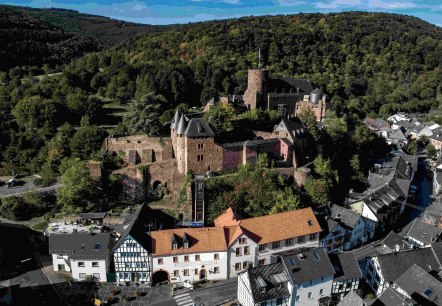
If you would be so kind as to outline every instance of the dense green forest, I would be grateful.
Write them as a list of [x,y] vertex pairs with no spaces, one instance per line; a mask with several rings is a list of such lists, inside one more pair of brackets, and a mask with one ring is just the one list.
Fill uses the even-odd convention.
[[98,51],[129,39],[133,39],[138,36],[166,30],[168,27],[162,27],[136,24],[93,15],[82,14],[72,10],[56,9],[38,9],[12,6],[0,5],[0,70],[6,70],[18,66],[29,66],[40,67],[45,64],[52,68],[64,64],[89,52]]
[[[309,78],[314,85],[323,89],[329,96],[333,109],[338,115],[351,114],[361,117],[379,115],[384,117],[397,110],[422,111],[438,107],[442,99],[441,89],[442,67],[442,32],[440,28],[413,17],[392,14],[351,12],[351,13],[253,17],[182,25],[164,29],[100,52],[89,53],[65,66],[61,74],[38,78],[26,77],[26,68],[13,68],[0,73],[0,107],[2,111],[0,121],[0,160],[8,168],[24,169],[37,172],[49,165],[56,173],[61,159],[71,156],[83,159],[97,157],[101,141],[109,133],[141,132],[160,133],[176,107],[197,106],[215,95],[233,93],[241,94],[246,89],[247,69],[257,66],[259,48],[263,56],[263,66],[276,76]],[[151,117],[126,116],[126,120],[108,116],[103,109],[104,101],[111,101],[115,107],[121,107],[135,114],[146,114]],[[43,21],[26,13],[25,22],[16,22],[23,27],[13,29],[22,35],[29,35],[26,26]],[[47,39],[57,41],[51,34],[67,35],[65,31],[45,23]],[[138,131],[130,122],[148,122],[153,126],[140,126]],[[7,47],[0,50],[10,56],[21,57],[20,53],[12,52]],[[54,56],[53,49],[40,49],[48,57]],[[119,124],[113,132],[103,126]],[[42,64],[44,60],[39,58],[34,64]]]

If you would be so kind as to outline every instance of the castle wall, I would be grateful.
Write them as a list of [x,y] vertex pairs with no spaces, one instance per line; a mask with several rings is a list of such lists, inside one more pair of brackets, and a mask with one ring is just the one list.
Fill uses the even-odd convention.
[[155,161],[168,160],[173,158],[173,150],[172,141],[170,138],[150,137],[146,135],[138,135],[134,136],[110,138],[106,138],[106,147],[109,152],[125,152],[125,161],[133,165],[140,162],[150,162]]
[[202,137],[196,138],[191,138],[185,137],[185,160],[186,164],[185,168],[185,172],[191,171],[195,174],[205,174],[209,171],[217,171],[222,169],[222,147],[215,143],[213,138],[206,138]]
[[295,115],[298,116],[302,113],[308,111],[312,111],[315,117],[318,122],[323,120],[321,119],[325,117],[326,107],[326,105],[325,98],[324,98],[317,103],[313,103],[309,101],[303,101],[296,103]]
[[268,94],[267,99],[267,106],[266,106],[268,110],[278,110],[278,104],[283,104],[287,105],[289,114],[295,114],[296,104],[296,103],[300,101],[300,97],[299,94],[295,93],[271,93],[273,94]]
[[122,184],[122,194],[123,198],[137,201],[140,200],[144,200],[146,197],[146,183],[144,175],[140,169],[136,167],[127,167],[114,171],[113,174],[117,174],[120,179]]
[[241,145],[242,146],[237,146],[233,147],[223,148],[223,155],[222,168],[225,170],[237,168],[241,165],[243,164],[243,146]]

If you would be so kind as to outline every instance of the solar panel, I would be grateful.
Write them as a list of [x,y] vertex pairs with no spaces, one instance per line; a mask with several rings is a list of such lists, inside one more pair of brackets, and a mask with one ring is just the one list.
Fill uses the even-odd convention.
[[95,250],[99,250],[101,247],[101,243],[96,243],[95,246]]
[[294,259],[293,258],[289,258],[289,262],[291,266],[296,266],[296,263]]
[[434,292],[430,289],[428,289],[424,291],[424,295],[427,295],[425,296],[430,297],[433,293]]

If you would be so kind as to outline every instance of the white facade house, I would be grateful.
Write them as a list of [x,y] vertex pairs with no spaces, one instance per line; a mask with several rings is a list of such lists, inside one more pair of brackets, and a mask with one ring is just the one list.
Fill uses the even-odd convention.
[[110,234],[106,233],[95,234],[93,233],[74,233],[72,234],[53,234],[49,236],[49,251],[52,256],[53,261],[54,271],[66,271],[71,273],[72,277],[76,280],[86,280],[87,277],[93,277],[94,281],[106,282],[110,263]]
[[331,263],[325,251],[321,248],[311,248],[307,250],[298,250],[291,253],[281,254],[280,261],[269,265],[250,268],[239,275],[238,282],[238,299],[241,304],[249,306],[256,305],[317,305],[321,301],[327,300],[331,297],[333,278],[335,272]]
[[152,249],[153,283],[157,283],[165,281],[174,282],[210,280],[228,279],[228,259],[226,239],[224,228],[186,228],[155,231],[151,233],[152,245]]
[[369,258],[363,270],[364,277],[367,283],[377,295],[381,294],[403,273],[413,265],[416,264],[427,272],[439,272],[441,268],[438,258],[432,247],[417,249],[407,250],[385,254]]
[[401,121],[409,121],[412,119],[405,113],[400,112],[390,116],[387,120],[387,121],[395,123]]
[[311,208],[306,208],[272,215],[240,220],[234,213],[233,210],[229,209],[215,220],[216,227],[225,229],[228,238],[229,268],[229,277],[234,277],[250,266],[260,266],[268,264],[272,262],[272,255],[287,251],[292,251],[300,248],[319,247],[319,235],[322,230]]
[[374,232],[368,231],[369,227],[367,223],[371,222],[355,211],[336,205],[332,205],[330,209],[330,216],[325,220],[324,224],[325,228],[322,234],[321,241],[321,245],[323,246],[327,253],[335,253],[339,251],[348,250],[359,246],[367,242],[374,234]]

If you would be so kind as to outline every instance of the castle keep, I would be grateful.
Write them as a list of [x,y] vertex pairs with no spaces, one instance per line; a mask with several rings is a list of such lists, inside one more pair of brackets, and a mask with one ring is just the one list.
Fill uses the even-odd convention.
[[254,109],[259,108],[269,110],[276,110],[284,117],[299,116],[300,113],[307,111],[312,111],[319,123],[325,115],[326,107],[326,96],[318,89],[313,90],[309,81],[305,79],[297,79],[285,78],[271,79],[267,70],[263,69],[252,69],[248,71],[248,85],[243,97],[244,103],[248,109]]

